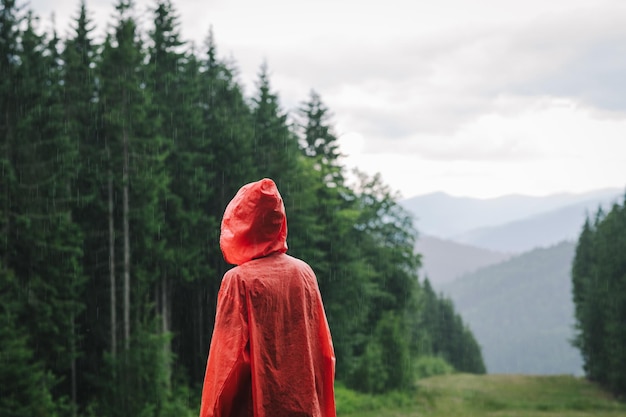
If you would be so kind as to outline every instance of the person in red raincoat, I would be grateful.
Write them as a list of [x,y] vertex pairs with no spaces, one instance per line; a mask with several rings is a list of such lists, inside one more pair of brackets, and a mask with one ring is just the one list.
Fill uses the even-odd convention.
[[284,204],[275,183],[267,178],[243,186],[226,208],[221,225],[220,245],[226,262],[238,265],[224,274],[218,296],[215,324],[209,352],[202,394],[200,417],[336,417],[334,393],[335,358],[331,337],[315,274],[307,263],[286,254],[287,225]]

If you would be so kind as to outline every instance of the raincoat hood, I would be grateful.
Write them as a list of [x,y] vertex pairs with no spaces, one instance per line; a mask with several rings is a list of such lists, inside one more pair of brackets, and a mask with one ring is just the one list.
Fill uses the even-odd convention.
[[285,210],[282,198],[275,184],[271,179],[266,178],[261,180],[243,185],[226,208],[221,225],[220,246],[226,262],[236,265],[240,265],[253,259],[264,257],[273,253],[285,253],[287,249],[287,224]]

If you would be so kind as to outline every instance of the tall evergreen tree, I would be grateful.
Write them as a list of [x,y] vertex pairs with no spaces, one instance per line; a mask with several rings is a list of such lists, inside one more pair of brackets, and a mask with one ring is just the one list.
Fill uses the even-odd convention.
[[588,377],[592,380],[604,384],[608,383],[608,354],[606,340],[607,303],[609,295],[607,277],[603,275],[599,255],[602,251],[606,250],[606,241],[597,233],[597,229],[604,219],[604,213],[599,209],[593,227],[589,220],[586,221],[577,245],[572,271],[573,294],[578,333],[573,343],[580,349],[583,360],[583,366]]
[[596,332],[603,332],[603,326],[594,319],[599,316],[593,313],[594,305],[598,301],[591,298],[593,289],[593,277],[597,277],[597,270],[594,252],[594,229],[589,219],[586,219],[577,243],[576,252],[572,267],[572,290],[575,309],[576,327],[577,333],[573,343],[580,351],[583,358],[583,366],[588,376],[593,380],[598,378],[597,373],[593,366],[596,354],[600,354],[602,350],[600,345],[602,338],[600,334],[592,334]]
[[18,179],[13,162],[16,144],[16,131],[19,109],[17,105],[19,99],[18,91],[15,87],[18,83],[19,60],[18,56],[20,49],[19,39],[20,35],[19,27],[24,18],[16,7],[14,0],[2,0],[0,11],[0,112],[1,116],[0,127],[0,173],[2,181],[0,191],[0,208],[1,212],[0,223],[2,260],[6,266],[10,261],[11,246],[9,237],[14,234],[15,222],[12,213],[16,210],[11,198],[15,191]]
[[184,274],[181,284],[176,290],[174,303],[181,307],[172,312],[175,325],[182,335],[174,340],[174,349],[188,371],[194,384],[202,384],[215,311],[215,305],[221,277],[227,268],[219,248],[219,223],[226,205],[241,185],[256,179],[253,175],[254,166],[251,151],[252,126],[249,107],[246,103],[241,88],[236,82],[233,69],[218,59],[212,31],[210,31],[205,45],[198,58],[191,52],[186,62],[180,90],[183,95],[178,105],[188,109],[181,116],[188,130],[180,130],[169,163],[173,173],[172,189],[180,199],[184,217],[177,231],[184,258],[180,259],[180,269]]
[[15,155],[18,146],[17,127],[19,119],[19,91],[15,87],[20,79],[19,54],[21,49],[19,40],[21,36],[20,26],[23,16],[13,0],[2,0],[0,11],[0,112],[2,120],[0,124],[0,290],[0,395],[0,415],[30,416],[39,413],[47,413],[53,409],[50,393],[50,383],[46,378],[44,365],[40,359],[35,358],[29,329],[20,319],[26,307],[22,297],[23,287],[19,279],[8,267],[20,253],[11,246],[15,243],[16,215],[20,209],[15,200],[19,179],[15,164]]
[[[330,270],[332,263],[332,244],[338,242],[338,228],[336,223],[339,219],[339,211],[346,208],[345,193],[345,185],[343,181],[343,167],[339,161],[338,142],[332,128],[330,117],[327,109],[316,92],[311,91],[309,100],[300,107],[298,114],[298,130],[300,146],[305,159],[302,172],[310,172],[309,185],[304,185],[306,180],[303,173],[298,176],[305,191],[300,193],[297,198],[297,204],[292,205],[296,216],[291,223],[294,233],[296,251],[313,264],[321,277],[328,277],[332,274]],[[324,278],[321,283],[323,293],[327,291],[323,288],[328,280]]]
[[[168,158],[165,162],[168,175],[175,179],[176,169],[171,167],[170,161],[178,155],[176,145],[180,143],[181,137],[185,138],[198,133],[198,113],[185,96],[192,90],[184,87],[182,79],[185,75],[185,54],[180,50],[184,44],[180,39],[178,28],[178,20],[171,1],[159,1],[154,10],[154,27],[150,34],[151,45],[148,49],[149,57],[148,79],[153,102],[151,119],[158,120],[161,127],[161,133],[169,151]],[[160,276],[155,289],[155,303],[160,320],[160,332],[167,336],[171,330],[172,293],[186,271],[182,266],[189,247],[181,243],[178,230],[189,226],[181,223],[185,216],[182,212],[181,201],[175,191],[169,187],[164,190],[164,194],[159,195],[161,209],[166,217],[159,231],[165,242],[164,250],[159,259],[155,259]],[[162,360],[169,388],[171,368],[167,360],[171,355],[171,349],[168,343],[164,352],[165,356]],[[175,188],[179,182],[173,182]]]
[[302,147],[305,155],[314,159],[314,168],[321,173],[323,183],[328,187],[334,187],[343,186],[344,181],[343,168],[339,160],[340,155],[339,148],[338,139],[333,130],[330,119],[331,115],[326,105],[322,102],[321,96],[312,89],[309,99],[299,110],[302,121],[300,127],[302,131],[303,141]]
[[254,131],[252,152],[257,170],[257,176],[273,178],[285,199],[289,199],[290,187],[293,180],[298,174],[299,157],[300,153],[297,139],[290,128],[287,115],[281,108],[278,96],[272,89],[270,82],[267,64],[265,63],[261,66],[257,82],[257,92],[253,99],[253,111]]
[[622,206],[615,204],[605,220],[601,226],[601,230],[606,237],[606,245],[608,249],[599,259],[605,267],[601,273],[606,274],[608,283],[608,296],[606,330],[609,371],[608,384],[612,391],[621,395],[626,395],[626,353],[624,348],[626,342],[626,216],[626,195]]
[[[76,148],[72,146],[64,130],[61,97],[61,63],[57,49],[58,39],[55,34],[48,40],[37,32],[35,25],[36,17],[29,13],[14,56],[9,49],[7,58],[12,61],[7,69],[14,93],[10,94],[13,110],[5,109],[5,134],[3,140],[6,187],[2,194],[6,198],[4,219],[8,219],[5,226],[5,266],[15,273],[20,291],[16,296],[20,304],[20,314],[15,315],[20,327],[27,329],[34,355],[52,375],[53,393],[57,399],[69,394],[70,400],[75,400],[74,391],[65,387],[75,385],[76,334],[74,329],[75,319],[83,307],[80,298],[84,278],[80,267],[81,247],[81,235],[71,218],[72,197],[71,188],[77,156]],[[19,29],[6,28],[5,33],[15,35]],[[2,17],[7,19],[11,16],[6,9]]]
[[[290,218],[290,235],[294,254],[307,260],[316,272],[324,301],[330,326],[334,336],[334,344],[337,357],[337,377],[344,379],[355,369],[358,350],[363,344],[366,320],[370,309],[370,281],[372,274],[363,258],[357,235],[358,231],[354,229],[358,216],[353,195],[343,182],[343,167],[339,160],[337,137],[333,131],[329,113],[317,93],[311,92],[309,99],[301,106],[297,115],[299,140],[303,160],[303,168],[297,177],[301,185],[287,207],[294,213]],[[373,346],[369,352],[370,356],[381,352]]]
[[75,199],[72,212],[72,219],[82,230],[82,245],[83,253],[81,266],[86,276],[85,288],[83,298],[86,309],[76,318],[75,331],[82,350],[73,367],[80,369],[75,378],[76,385],[72,396],[77,398],[77,402],[85,404],[95,391],[92,380],[88,376],[96,373],[100,367],[103,350],[115,342],[107,343],[107,336],[99,322],[99,312],[108,310],[108,304],[102,295],[107,289],[105,277],[108,266],[100,250],[106,247],[106,212],[101,199],[103,186],[106,182],[102,166],[103,152],[102,143],[98,141],[96,76],[95,71],[96,48],[91,37],[92,28],[84,0],[79,5],[78,15],[73,23],[73,33],[65,42],[65,46],[62,53],[63,64],[63,104],[65,129],[71,144],[79,153],[74,169],[76,174],[71,185],[71,191]]
[[626,343],[626,295],[626,208],[626,195],[623,205],[615,204],[606,215],[600,207],[593,222],[588,218],[582,228],[578,241],[574,260],[572,266],[572,294],[575,307],[576,331],[573,343],[581,352],[585,373],[588,378],[599,383],[619,395],[626,395],[626,353],[623,347]]
[[[152,303],[156,286],[161,276],[161,260],[166,257],[165,240],[160,231],[165,219],[160,200],[167,195],[168,179],[164,164],[167,154],[162,137],[158,134],[159,120],[149,120],[152,104],[144,62],[144,51],[134,18],[132,2],[121,0],[116,7],[118,12],[117,25],[105,40],[99,72],[102,86],[99,97],[102,108],[102,130],[108,157],[106,161],[110,187],[109,200],[116,203],[110,213],[114,226],[112,238],[113,254],[122,258],[122,310],[123,323],[122,342],[123,354],[118,358],[111,358],[113,385],[106,387],[110,413],[139,414],[151,408],[154,400],[167,398],[164,367],[146,363],[144,359],[151,357],[162,357],[156,364],[162,366],[165,338],[153,335],[157,331]],[[112,196],[121,196],[121,204],[111,200]],[[118,245],[117,235],[121,237],[121,245]],[[112,309],[119,309],[115,304]]]

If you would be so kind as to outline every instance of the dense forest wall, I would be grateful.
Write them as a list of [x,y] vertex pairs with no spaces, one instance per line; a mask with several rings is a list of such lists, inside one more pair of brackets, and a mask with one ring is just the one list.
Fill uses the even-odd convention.
[[268,176],[276,181],[287,209],[289,253],[310,263],[317,274],[337,353],[337,378],[354,389],[372,393],[411,388],[414,376],[412,364],[417,357],[441,356],[460,371],[485,372],[479,346],[450,303],[418,280],[419,255],[413,252],[416,235],[410,216],[397,203],[397,196],[378,178],[357,173],[355,182],[348,184],[328,109],[315,91],[290,113],[281,108],[278,94],[272,89],[266,65],[261,65],[254,96],[245,97],[234,64],[219,59],[212,32],[201,50],[181,41],[174,6],[168,1],[156,2],[149,32],[141,34],[133,17],[131,1],[120,0],[106,37],[98,44],[91,35],[94,28],[84,4],[80,4],[68,39],[38,31],[35,15],[10,0],[2,0],[0,11],[0,415],[54,415],[145,416],[190,415],[197,407],[211,337],[217,292],[226,266],[219,248],[219,224],[226,205],[241,185]]

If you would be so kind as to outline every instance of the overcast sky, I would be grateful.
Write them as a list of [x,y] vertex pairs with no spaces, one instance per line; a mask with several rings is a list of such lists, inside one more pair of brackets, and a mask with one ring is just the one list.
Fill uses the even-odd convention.
[[[286,110],[292,111],[315,89],[333,113],[333,121],[348,165],[372,174],[380,171],[385,182],[406,197],[437,191],[482,198],[511,194],[544,195],[557,192],[579,192],[608,187],[626,188],[626,0],[384,0],[172,0],[180,18],[182,37],[201,46],[212,25],[220,57],[234,59],[248,96],[254,94],[254,82],[263,60],[268,63],[272,85]],[[55,13],[57,30],[63,37],[69,30],[70,19],[78,14],[79,0],[30,0],[30,6],[42,19],[44,27],[50,27],[50,14]],[[99,33],[103,33],[114,12],[115,0],[85,0]],[[136,0],[136,9],[144,24],[149,26],[154,1]]]

